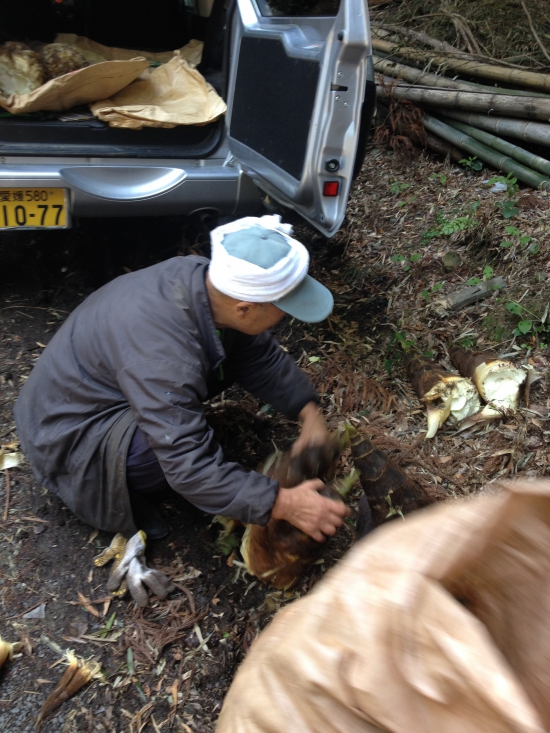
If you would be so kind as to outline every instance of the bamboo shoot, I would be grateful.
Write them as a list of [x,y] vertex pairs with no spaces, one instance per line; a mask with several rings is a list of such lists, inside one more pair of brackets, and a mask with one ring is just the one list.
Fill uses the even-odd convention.
[[358,525],[358,535],[362,536],[372,528],[426,506],[445,497],[443,490],[430,494],[414,480],[413,480],[381,450],[375,447],[367,437],[356,432],[351,438],[351,451],[355,466],[359,473],[360,481],[368,506],[365,506],[362,496],[360,503],[360,511]]
[[520,387],[526,379],[526,370],[517,367],[509,361],[500,359],[496,353],[489,351],[472,350],[457,346],[449,348],[449,355],[453,364],[463,376],[471,378],[482,398],[499,412],[514,412],[517,408],[519,397]]

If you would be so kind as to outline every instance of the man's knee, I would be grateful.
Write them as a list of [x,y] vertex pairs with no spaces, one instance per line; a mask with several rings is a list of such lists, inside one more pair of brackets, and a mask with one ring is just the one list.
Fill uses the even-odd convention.
[[149,444],[146,436],[140,428],[136,427],[129,446],[126,463],[126,476],[128,488],[132,491],[143,492],[147,492],[158,491],[166,488],[167,484],[164,474],[156,456]]

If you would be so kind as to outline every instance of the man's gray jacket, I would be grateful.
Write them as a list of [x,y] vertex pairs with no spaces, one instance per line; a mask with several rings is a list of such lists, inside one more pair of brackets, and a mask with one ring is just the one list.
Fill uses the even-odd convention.
[[110,531],[135,532],[126,483],[126,455],[136,424],[144,431],[171,487],[204,511],[263,525],[268,521],[278,488],[275,481],[226,461],[205,419],[203,403],[209,398],[209,386],[221,364],[226,377],[287,415],[295,418],[308,401],[318,399],[307,377],[268,332],[254,337],[226,329],[223,346],[215,327],[206,290],[205,277],[209,261],[200,257],[176,257],[149,268],[119,277],[91,295],[71,314],[46,348],[24,386],[15,406],[15,418],[22,446],[38,480],[60,497],[76,516],[95,527]]

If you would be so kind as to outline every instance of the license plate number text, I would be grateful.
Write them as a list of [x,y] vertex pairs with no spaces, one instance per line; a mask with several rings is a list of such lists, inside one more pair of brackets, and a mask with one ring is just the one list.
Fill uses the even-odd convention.
[[60,188],[42,189],[5,189],[0,189],[0,229],[27,228],[66,228],[68,224],[65,190]]

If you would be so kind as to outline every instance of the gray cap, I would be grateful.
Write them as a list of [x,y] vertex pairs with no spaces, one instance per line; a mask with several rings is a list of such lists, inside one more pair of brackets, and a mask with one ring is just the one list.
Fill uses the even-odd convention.
[[[282,235],[276,231],[255,225],[247,229],[227,234],[223,237],[223,246],[230,255],[256,265],[264,269],[269,269],[287,255],[291,247]],[[270,301],[274,305],[290,315],[302,321],[315,323],[323,320],[331,313],[333,306],[333,296],[327,288],[307,274],[302,281],[289,293],[276,301]]]

